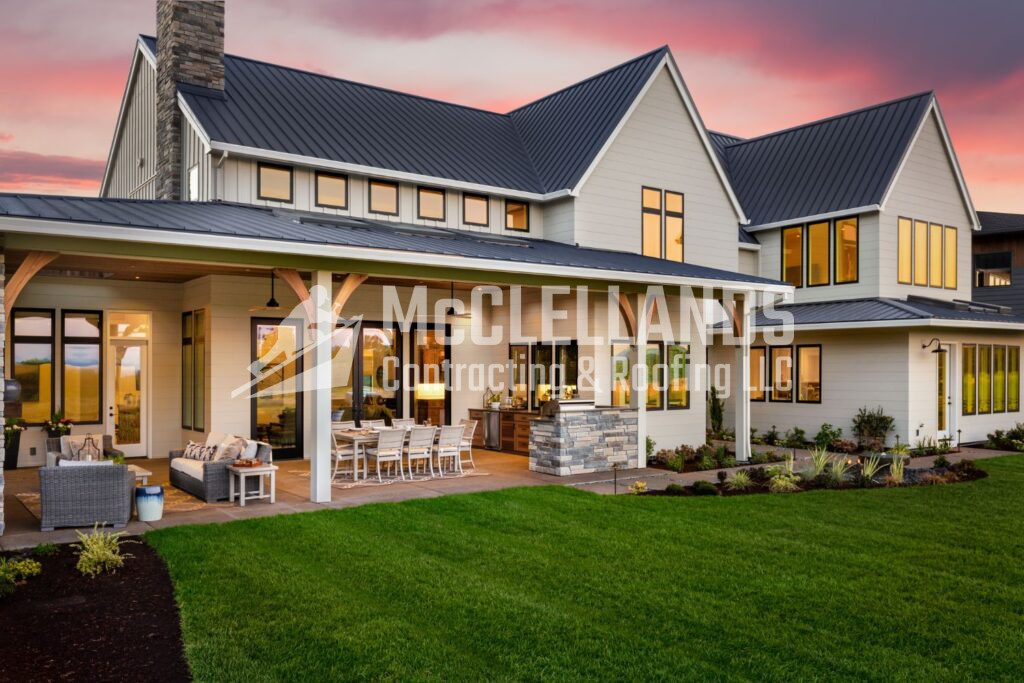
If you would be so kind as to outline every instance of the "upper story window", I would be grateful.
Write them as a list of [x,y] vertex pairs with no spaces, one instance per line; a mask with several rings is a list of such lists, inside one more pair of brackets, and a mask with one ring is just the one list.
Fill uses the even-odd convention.
[[830,221],[824,221],[784,228],[781,232],[781,279],[795,287],[808,287],[855,283],[859,276],[859,221],[856,216]]
[[444,190],[435,188],[417,187],[417,215],[419,219],[432,220],[437,220],[441,221],[445,220],[445,194]]
[[505,228],[509,230],[524,231],[529,231],[529,205],[524,202],[510,200],[506,200],[505,205]]
[[463,194],[463,222],[468,225],[486,226],[489,225],[489,214],[488,197],[481,195],[467,194]]
[[290,167],[259,163],[258,168],[258,178],[257,195],[258,199],[292,203],[293,171]]
[[317,171],[315,178],[315,204],[320,207],[346,209],[348,205],[348,178],[344,175],[331,174]]
[[643,255],[680,262],[684,261],[684,195],[681,193],[653,188],[642,187],[642,210],[641,243]]
[[369,210],[370,212],[397,216],[399,212],[398,208],[399,194],[399,188],[397,183],[380,180],[369,180]]
[[1011,268],[1012,264],[1012,252],[996,252],[994,253],[979,253],[974,255],[974,268],[975,276],[974,283],[976,287],[991,287],[1010,286],[1012,282]]
[[897,279],[899,283],[950,289],[957,289],[957,228],[900,216],[898,220],[897,238],[898,254]]

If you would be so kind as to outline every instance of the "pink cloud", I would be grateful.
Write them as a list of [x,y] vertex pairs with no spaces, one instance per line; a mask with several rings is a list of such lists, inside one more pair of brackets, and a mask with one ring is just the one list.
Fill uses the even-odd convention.
[[36,188],[49,186],[72,187],[97,190],[106,162],[97,160],[58,155],[49,155],[20,151],[0,151],[0,187],[10,190],[31,186]]

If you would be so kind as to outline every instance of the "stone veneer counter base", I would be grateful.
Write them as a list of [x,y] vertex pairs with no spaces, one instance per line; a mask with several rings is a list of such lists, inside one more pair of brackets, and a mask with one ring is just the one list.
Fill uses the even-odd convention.
[[638,445],[637,441],[638,415],[636,410],[626,407],[608,407],[570,412],[561,412],[549,418],[535,418],[531,422],[529,466],[531,471],[562,476],[607,471],[617,465],[623,468],[638,468]]

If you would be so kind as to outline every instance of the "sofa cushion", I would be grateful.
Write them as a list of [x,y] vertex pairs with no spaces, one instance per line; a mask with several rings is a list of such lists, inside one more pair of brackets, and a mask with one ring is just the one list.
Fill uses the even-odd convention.
[[114,462],[111,460],[94,460],[90,461],[84,460],[75,460],[62,458],[58,461],[57,465],[61,467],[73,467],[106,466],[113,466]]
[[255,458],[257,454],[259,442],[249,439],[245,439],[245,447],[241,455],[242,458],[251,459]]
[[214,457],[215,460],[235,460],[242,456],[247,444],[245,439],[238,437],[230,437],[217,447]]
[[207,437],[206,441],[206,445],[216,446],[222,443],[226,439],[231,438],[232,435],[227,433],[217,432],[210,432]]
[[190,441],[183,452],[183,458],[199,461],[209,461],[213,459],[216,448],[215,446],[202,444]]
[[172,459],[170,465],[171,469],[176,470],[193,478],[199,481],[204,481],[204,461],[182,457]]

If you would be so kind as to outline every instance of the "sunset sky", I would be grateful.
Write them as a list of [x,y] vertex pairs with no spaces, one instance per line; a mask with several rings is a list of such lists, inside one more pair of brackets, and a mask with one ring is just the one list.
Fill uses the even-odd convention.
[[[922,90],[936,90],[977,209],[1024,213],[1024,1],[1020,0],[718,0],[714,2],[573,0],[376,0],[372,2],[312,0],[227,0],[226,51],[237,54],[502,112],[665,43],[671,48],[708,127],[737,135],[752,136]],[[93,195],[97,192],[137,34],[155,32],[154,0],[0,0],[0,190]]]

